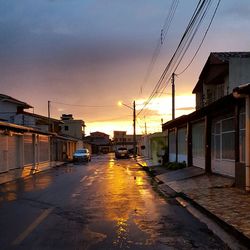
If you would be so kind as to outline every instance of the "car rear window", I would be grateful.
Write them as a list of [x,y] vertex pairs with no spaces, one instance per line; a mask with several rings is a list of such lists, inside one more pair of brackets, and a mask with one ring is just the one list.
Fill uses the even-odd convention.
[[75,153],[87,153],[87,150],[85,149],[80,149],[75,151],[77,152]]

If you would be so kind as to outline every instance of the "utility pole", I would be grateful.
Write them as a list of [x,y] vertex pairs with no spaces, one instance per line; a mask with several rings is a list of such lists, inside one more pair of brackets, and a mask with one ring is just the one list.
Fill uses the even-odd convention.
[[145,132],[144,132],[146,136],[147,134],[147,126],[145,117],[144,115],[145,125],[144,123],[145,127]]
[[136,155],[136,113],[135,100],[133,103],[133,156],[135,159]]
[[52,102],[48,101],[48,129],[49,133],[51,131],[50,124],[51,126],[50,112],[50,107],[51,103]]
[[172,120],[176,119],[175,118],[175,75],[176,74],[172,73],[172,79],[171,77],[172,87]]

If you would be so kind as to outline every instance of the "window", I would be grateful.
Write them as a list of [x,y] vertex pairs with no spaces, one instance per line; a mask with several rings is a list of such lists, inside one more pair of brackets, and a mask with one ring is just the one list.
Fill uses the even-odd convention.
[[234,138],[235,138],[234,132],[229,132],[227,133],[222,133],[222,158],[225,159],[229,159],[234,160],[235,158],[235,142]]
[[231,117],[229,118],[217,121],[214,125],[213,132],[214,130],[213,139],[213,145],[214,151],[213,156],[218,160],[234,160],[235,158],[235,134],[234,123],[234,119],[235,118]]
[[69,127],[68,126],[64,126],[64,130],[67,131],[69,130]]

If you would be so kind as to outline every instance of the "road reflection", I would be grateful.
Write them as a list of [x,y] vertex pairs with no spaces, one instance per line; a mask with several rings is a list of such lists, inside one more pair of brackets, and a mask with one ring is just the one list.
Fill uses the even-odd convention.
[[[148,178],[144,171],[141,171],[137,164],[132,160],[121,160],[117,161],[110,157],[106,167],[102,173],[102,180],[100,180],[94,188],[98,188],[98,195],[93,195],[89,210],[95,208],[96,213],[97,205],[101,206],[102,211],[98,220],[102,217],[102,220],[111,221],[114,227],[110,229],[115,235],[113,238],[113,245],[121,249],[129,248],[130,244],[137,245],[150,245],[155,243],[155,240],[158,236],[157,230],[160,228],[158,222],[161,215],[157,209],[159,207],[159,203],[164,202],[158,195],[154,193],[147,179]],[[93,221],[92,225],[97,223]],[[135,234],[132,232],[138,232]]]

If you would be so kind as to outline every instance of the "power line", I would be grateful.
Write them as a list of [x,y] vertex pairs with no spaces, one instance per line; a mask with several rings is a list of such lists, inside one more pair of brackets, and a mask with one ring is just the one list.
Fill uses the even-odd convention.
[[107,119],[103,119],[91,121],[87,121],[90,123],[101,122],[114,121],[119,120],[123,118],[127,118],[132,116],[131,115],[127,115],[125,116],[121,116],[113,118]]
[[71,106],[81,107],[92,108],[101,108],[112,107],[116,107],[116,105],[91,105],[75,104],[71,104],[59,102],[53,101],[50,102],[52,103],[64,105]]
[[175,13],[179,2],[179,0],[173,0],[169,11],[164,23],[164,24],[161,30],[161,34],[159,40],[158,38],[157,43],[155,48],[150,62],[147,69],[143,82],[140,88],[140,92],[142,93],[143,86],[145,86],[154,67],[156,61],[160,53],[161,48],[169,30],[171,24]]
[[219,5],[221,1],[222,0],[219,0],[217,4],[214,12],[211,19],[209,24],[200,43],[194,55],[186,67],[179,73],[176,75],[180,75],[182,74],[187,70],[194,60],[200,49],[203,43],[210,28],[215,16],[218,9]]
[[[165,89],[168,84],[171,77],[170,73],[175,72],[187,51],[195,36],[211,4],[211,0],[204,0],[202,1],[200,0],[196,7],[196,8],[183,35],[172,57],[167,65],[164,70],[160,78],[157,83],[154,87],[150,95],[145,103],[143,107],[138,113],[138,116],[145,108],[156,95],[159,91],[160,90]],[[167,78],[168,78],[167,84],[164,86],[162,86],[163,81]],[[213,12],[216,12],[217,8],[216,10]]]

